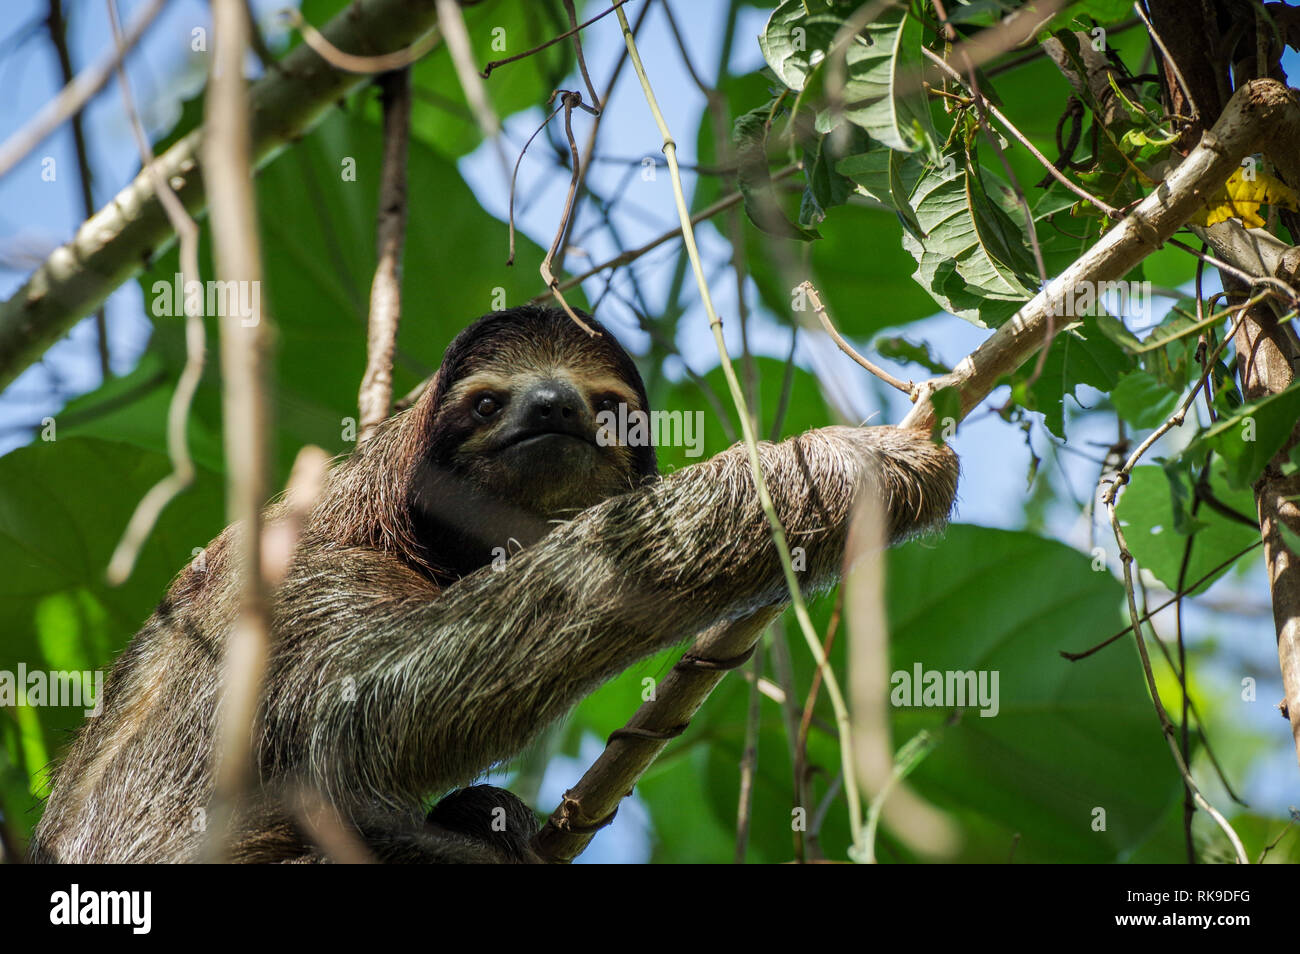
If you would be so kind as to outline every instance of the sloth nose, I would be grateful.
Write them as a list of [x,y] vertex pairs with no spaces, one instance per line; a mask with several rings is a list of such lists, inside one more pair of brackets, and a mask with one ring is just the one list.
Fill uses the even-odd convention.
[[524,427],[542,430],[576,433],[582,433],[585,406],[581,395],[569,385],[554,381],[545,381],[534,386],[526,392],[521,403],[521,423]]

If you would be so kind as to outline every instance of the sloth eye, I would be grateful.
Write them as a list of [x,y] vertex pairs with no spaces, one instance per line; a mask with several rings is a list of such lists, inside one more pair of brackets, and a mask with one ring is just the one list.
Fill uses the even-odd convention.
[[490,395],[485,395],[478,398],[475,403],[474,408],[475,412],[481,417],[488,418],[494,415],[502,406],[500,401]]
[[617,408],[619,401],[617,397],[613,395],[604,395],[596,401],[596,412],[613,411]]

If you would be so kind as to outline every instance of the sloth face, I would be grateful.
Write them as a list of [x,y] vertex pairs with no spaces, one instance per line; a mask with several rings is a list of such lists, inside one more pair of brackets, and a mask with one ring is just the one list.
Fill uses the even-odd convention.
[[607,330],[594,339],[580,329],[562,312],[552,309],[522,309],[480,320],[453,342],[441,368],[435,427],[440,464],[482,492],[545,518],[568,517],[613,495],[625,492],[656,471],[653,448],[632,448],[598,440],[597,414],[607,411],[648,411],[643,385],[632,361]]
[[488,368],[456,383],[448,398],[446,413],[457,418],[464,437],[450,459],[454,469],[481,489],[541,515],[566,516],[633,487],[636,475],[628,448],[598,442],[596,414],[623,405],[640,408],[641,401],[622,382],[612,377],[584,377],[580,368],[553,364],[507,375],[497,368]]

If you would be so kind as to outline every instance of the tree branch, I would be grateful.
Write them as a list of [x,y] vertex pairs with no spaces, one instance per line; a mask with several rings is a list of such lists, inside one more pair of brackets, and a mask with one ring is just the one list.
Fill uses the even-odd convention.
[[[79,174],[79,182],[84,216],[89,217],[95,212],[92,189],[92,177],[81,111],[76,111],[69,117]],[[73,83],[75,76],[67,43],[65,18],[62,9],[62,0],[50,0],[47,24],[59,64],[62,80],[66,88]],[[95,313],[96,332],[101,374],[101,381],[106,381],[112,376],[105,310],[102,306]],[[119,42],[117,50],[119,70],[125,54]]]
[[[77,230],[72,240],[57,248],[12,297],[0,305],[0,389],[4,388],[52,344],[173,241],[174,234],[154,188],[151,170],[145,170]],[[302,136],[318,121],[328,107],[369,78],[336,70],[305,44],[285,55],[279,70],[269,72],[250,89],[251,161],[261,165],[280,147]],[[436,21],[434,0],[357,0],[321,30],[334,46],[372,54],[403,47],[430,29]],[[192,215],[207,204],[201,166],[203,130],[197,129],[179,141],[153,163],[154,169],[169,182]]]
[[564,799],[534,839],[533,846],[546,861],[567,862],[580,855],[597,831],[611,822],[619,804],[671,739],[681,734],[705,700],[729,670],[745,663],[763,630],[784,609],[778,605],[739,621],[717,625],[697,638],[692,647],[655,688],[655,697],[644,703],[624,727],[611,735],[606,748],[574,787],[565,792]]
[[1222,185],[1244,157],[1263,148],[1280,167],[1294,169],[1300,182],[1300,155],[1294,152],[1294,143],[1300,140],[1300,99],[1282,84],[1271,80],[1255,80],[1242,86],[1233,96],[1217,123],[1186,158],[1139,206],[1025,305],[949,373],[920,384],[920,398],[899,426],[930,429],[934,423],[934,410],[927,396],[944,387],[955,387],[959,393],[962,418],[987,397],[1003,377],[1014,372],[1041,348],[1049,316],[1066,314],[1067,295],[1078,286],[1119,279],[1158,248],[1189,220],[1205,196]]
[[[1300,442],[1300,421],[1254,486],[1277,635],[1279,661],[1286,701],[1284,715],[1289,718],[1294,743],[1300,758],[1300,557],[1288,542],[1287,533],[1300,534],[1300,472],[1287,476],[1282,466],[1289,462],[1292,448]],[[1291,324],[1281,324],[1267,301],[1247,309],[1235,339],[1243,394],[1248,401],[1279,392],[1292,384],[1300,358],[1300,345]],[[1232,221],[1202,231],[1217,253],[1235,266],[1256,275],[1272,275],[1294,285],[1300,266],[1300,247],[1287,247],[1270,234],[1243,228]]]
[[401,313],[401,277],[407,215],[407,159],[410,125],[410,68],[405,68],[382,75],[378,81],[382,92],[384,119],[384,154],[379,201],[377,236],[377,262],[370,295],[367,366],[359,391],[360,415],[358,441],[364,441],[389,414],[392,398],[392,365]]

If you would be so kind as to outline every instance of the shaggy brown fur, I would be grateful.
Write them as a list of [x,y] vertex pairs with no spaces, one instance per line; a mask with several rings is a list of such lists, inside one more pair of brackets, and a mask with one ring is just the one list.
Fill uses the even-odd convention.
[[[457,458],[457,450],[487,433],[460,428],[456,384],[486,370],[537,368],[541,348],[584,380],[617,378],[625,399],[646,407],[641,378],[610,335],[588,340],[560,311],[521,308],[470,327],[449,350],[434,387],[331,472],[274,606],[272,653],[256,739],[263,796],[244,813],[236,856],[246,860],[319,860],[313,848],[281,809],[276,794],[292,786],[308,786],[349,820],[376,856],[386,860],[527,860],[533,818],[514,797],[494,789],[469,789],[422,818],[422,799],[466,783],[517,751],[591,690],[636,661],[709,627],[789,598],[742,446],[656,480],[653,449],[609,448],[610,457],[574,457],[587,482],[572,494],[577,516],[548,528],[565,501],[532,510],[512,491],[498,496],[475,460]],[[203,841],[202,818],[212,794],[212,756],[223,644],[238,607],[227,529],[208,549],[206,570],[186,569],[113,667],[106,684],[104,714],[83,726],[56,778],[31,851],[35,861],[178,861],[194,859]],[[955,454],[922,434],[890,428],[827,427],[760,449],[763,470],[792,546],[805,548],[804,586],[814,592],[837,580],[853,494],[865,481],[886,505],[891,542],[945,522],[955,496],[958,469]],[[490,547],[510,538],[525,546],[501,566],[488,566]],[[508,822],[504,834],[483,824],[492,807]]]

